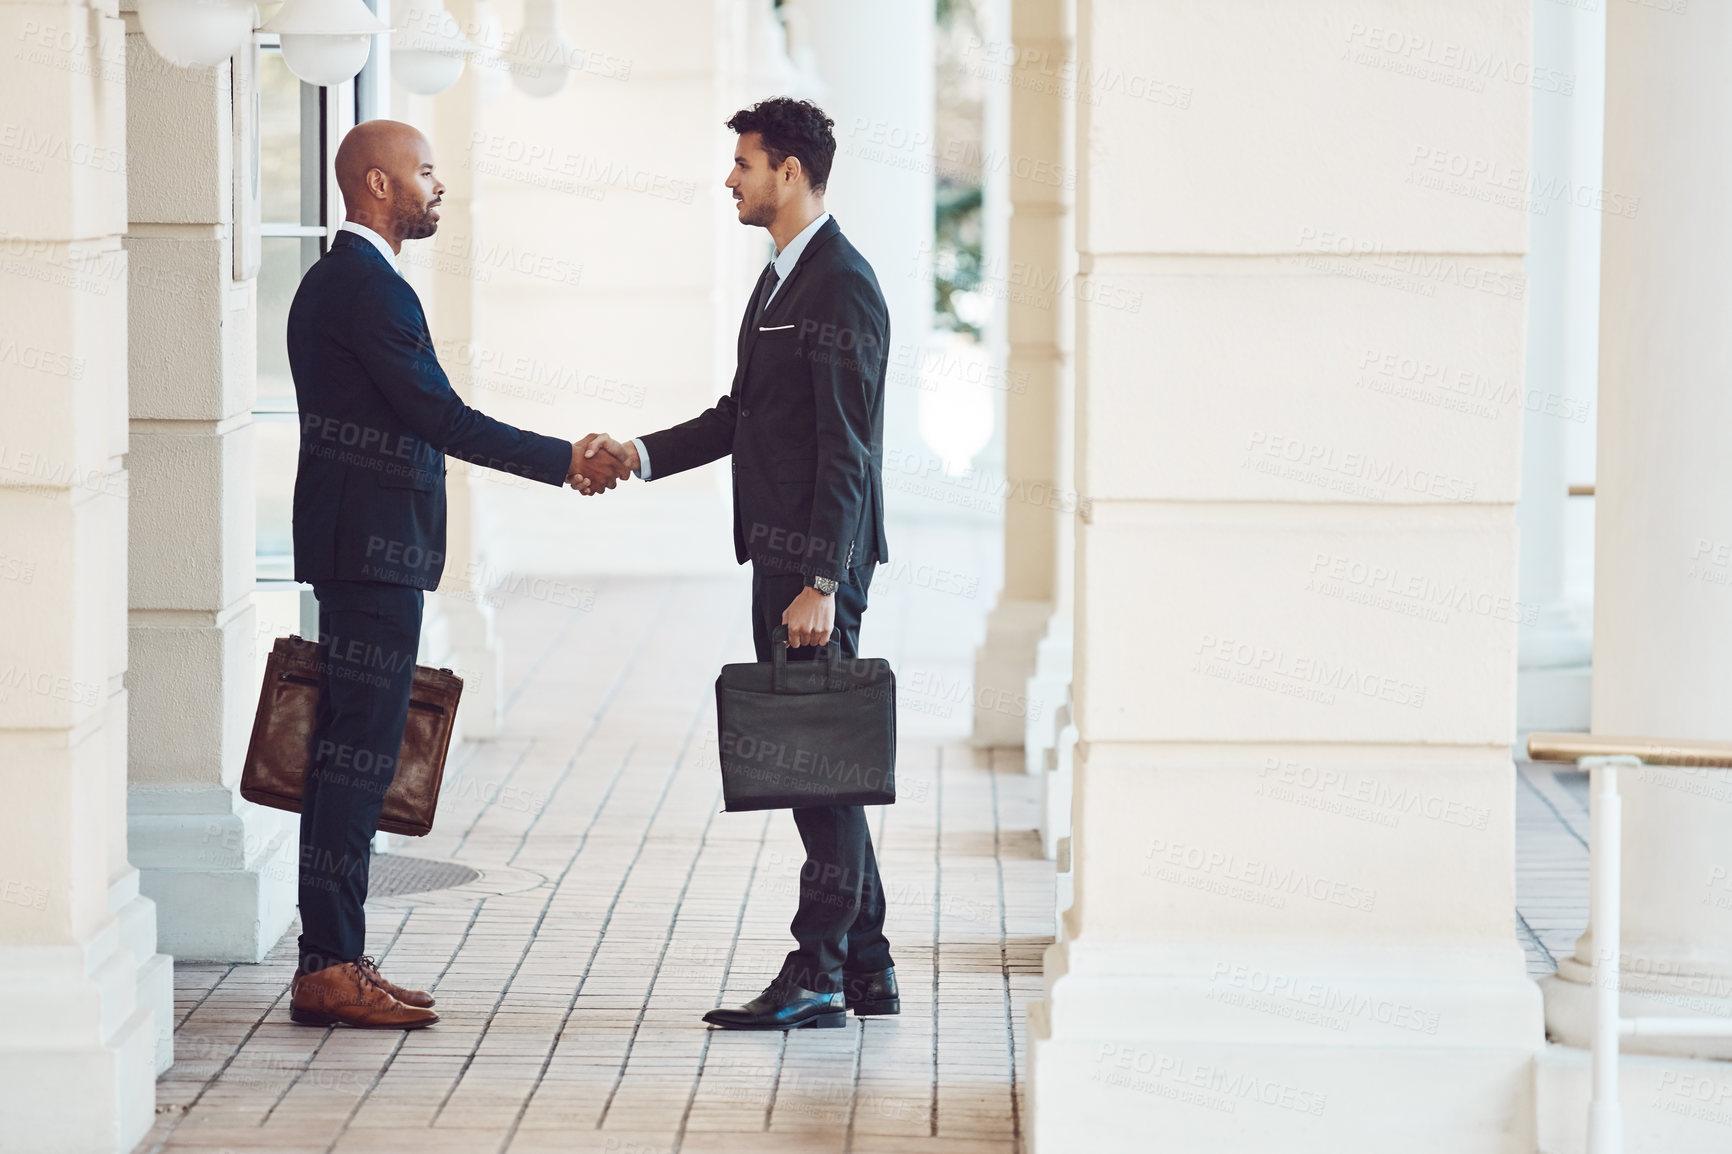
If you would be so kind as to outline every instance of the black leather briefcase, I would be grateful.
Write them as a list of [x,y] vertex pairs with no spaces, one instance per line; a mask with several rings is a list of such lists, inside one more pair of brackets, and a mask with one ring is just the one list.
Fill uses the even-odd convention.
[[895,802],[894,764],[896,740],[895,677],[885,659],[843,659],[835,636],[815,660],[788,662],[786,626],[777,626],[772,645],[773,661],[724,665],[716,681],[719,754],[727,812],[833,805],[881,805]]

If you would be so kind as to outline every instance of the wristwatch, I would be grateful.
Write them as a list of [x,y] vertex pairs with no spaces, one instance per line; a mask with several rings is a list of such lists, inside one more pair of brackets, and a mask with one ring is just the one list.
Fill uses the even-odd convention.
[[808,578],[807,585],[815,589],[821,594],[827,596],[834,595],[840,586],[836,580],[817,575],[813,575]]

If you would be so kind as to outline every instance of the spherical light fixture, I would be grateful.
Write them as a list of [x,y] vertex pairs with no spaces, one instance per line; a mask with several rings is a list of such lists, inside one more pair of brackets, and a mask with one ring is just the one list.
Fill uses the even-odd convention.
[[455,20],[446,10],[442,0],[411,0],[401,24],[393,33],[391,43],[392,77],[407,91],[420,95],[435,95],[448,89],[461,77],[466,57],[480,50],[464,37]]
[[152,49],[168,63],[181,67],[214,67],[243,49],[252,33],[258,14],[252,0],[138,0],[137,9],[141,29]]
[[559,28],[558,0],[526,0],[524,25],[508,55],[509,66],[516,86],[531,97],[548,97],[559,91],[565,84],[569,70],[571,48]]
[[316,86],[334,86],[357,76],[369,57],[373,35],[391,30],[359,0],[287,0],[282,9],[261,30],[279,34],[284,63],[299,79]]

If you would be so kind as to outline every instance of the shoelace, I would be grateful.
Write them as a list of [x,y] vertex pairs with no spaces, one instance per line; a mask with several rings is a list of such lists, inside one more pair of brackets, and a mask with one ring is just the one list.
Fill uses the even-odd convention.
[[388,993],[380,983],[383,976],[379,973],[375,960],[370,956],[363,956],[355,962],[356,969],[361,978],[365,983],[378,989],[382,992]]

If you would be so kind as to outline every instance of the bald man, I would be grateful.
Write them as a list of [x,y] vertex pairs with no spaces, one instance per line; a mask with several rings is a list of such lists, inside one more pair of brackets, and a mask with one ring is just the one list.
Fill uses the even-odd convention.
[[556,486],[569,483],[587,493],[613,487],[620,469],[597,470],[582,456],[586,445],[520,430],[482,414],[459,399],[439,365],[419,298],[400,274],[395,260],[404,242],[434,235],[443,191],[426,137],[406,124],[371,120],[344,138],[334,164],[348,217],[322,259],[304,276],[289,313],[287,343],[301,420],[300,451],[293,506],[295,578],[312,586],[319,605],[320,695],[300,820],[299,959],[289,1014],[296,1023],[410,1030],[437,1022],[430,995],[389,983],[365,951],[365,917],[370,844],[403,741],[425,594],[438,586],[446,551],[445,456]]

